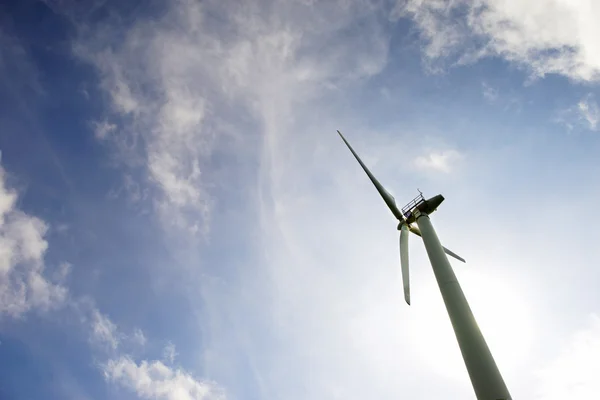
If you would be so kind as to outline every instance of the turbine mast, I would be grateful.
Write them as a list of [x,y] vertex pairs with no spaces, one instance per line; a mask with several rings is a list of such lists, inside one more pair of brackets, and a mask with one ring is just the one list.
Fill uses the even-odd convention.
[[429,215],[443,200],[443,196],[439,195],[417,205],[412,212],[418,226],[440,290],[470,378],[473,387],[478,400],[512,400],[510,394],[487,344],[479,328],[474,316],[430,220]]

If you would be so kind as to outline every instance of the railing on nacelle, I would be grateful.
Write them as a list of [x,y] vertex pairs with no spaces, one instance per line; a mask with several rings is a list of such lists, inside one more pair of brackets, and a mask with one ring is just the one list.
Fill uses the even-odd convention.
[[401,209],[403,215],[408,219],[411,215],[411,211],[417,207],[419,205],[424,202],[425,202],[425,200],[421,192],[419,192],[419,195],[412,200],[406,205]]

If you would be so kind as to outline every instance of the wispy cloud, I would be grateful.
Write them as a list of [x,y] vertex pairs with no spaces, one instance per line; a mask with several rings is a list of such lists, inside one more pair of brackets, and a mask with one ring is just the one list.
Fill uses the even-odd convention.
[[[159,190],[156,207],[166,229],[176,228],[186,236],[189,231],[211,234],[211,215],[218,190],[232,191],[228,177],[217,176],[213,167],[234,159],[251,159],[252,176],[226,204],[244,217],[235,221],[238,230],[251,223],[256,234],[247,245],[255,254],[269,254],[269,262],[251,266],[245,260],[234,281],[227,280],[227,291],[194,293],[194,303],[203,302],[201,324],[211,338],[210,347],[185,350],[205,354],[209,369],[224,379],[223,385],[243,394],[235,370],[250,365],[253,377],[265,398],[307,398],[292,388],[309,378],[308,365],[295,362],[294,355],[309,351],[312,327],[306,336],[291,333],[286,312],[313,326],[324,316],[334,316],[331,309],[307,319],[307,308],[296,309],[300,288],[308,287],[310,273],[293,285],[300,263],[282,269],[282,260],[289,258],[278,251],[291,245],[286,214],[293,208],[294,195],[321,170],[315,163],[310,173],[297,175],[299,164],[323,131],[335,132],[332,118],[316,127],[315,108],[320,96],[336,94],[341,88],[358,84],[381,71],[386,66],[389,39],[380,22],[388,17],[369,2],[291,3],[272,1],[246,3],[241,7],[235,2],[207,2],[177,1],[160,19],[125,27],[108,24],[98,29],[124,32],[118,43],[105,39],[100,31],[79,38],[75,52],[98,69],[103,90],[109,95],[119,136],[134,149],[150,180]],[[155,383],[141,384],[139,379],[164,368],[163,364],[122,358],[110,364],[109,375],[143,396],[160,395],[180,374],[171,369]],[[311,358],[312,362],[325,361],[315,372],[320,375],[308,398],[324,398],[330,393],[328,377],[338,374],[338,350],[326,350],[335,340],[333,330],[316,346],[326,352]],[[326,270],[310,279],[320,281],[318,299],[327,299],[325,283],[331,281]],[[265,348],[254,343],[272,340],[291,343],[289,348]],[[186,262],[197,276],[204,270],[198,257],[189,257]],[[266,325],[270,314],[283,318],[283,330]],[[316,297],[306,307],[319,308]],[[283,376],[282,364],[294,369]],[[359,364],[354,363],[351,370],[357,373]],[[165,362],[174,355],[167,352]],[[214,321],[229,321],[225,326]],[[229,324],[241,327],[232,331]],[[339,333],[344,327],[333,327]]]
[[599,129],[598,124],[600,120],[600,109],[593,94],[589,93],[580,99],[577,103],[570,107],[558,111],[555,121],[556,122],[565,126],[570,132],[577,127],[581,129],[595,131]]
[[[161,19],[123,27],[118,19],[111,24],[82,28],[82,35],[75,47],[76,54],[94,65],[101,74],[101,85],[110,97],[114,118],[132,121],[119,130],[117,141],[128,144],[142,160],[150,179],[163,195],[156,203],[166,225],[187,229],[189,233],[207,234],[210,224],[210,210],[214,206],[211,191],[216,185],[209,172],[210,154],[223,143],[252,141],[252,134],[242,125],[236,126],[239,131],[221,129],[226,124],[235,125],[239,115],[254,114],[267,131],[271,131],[273,121],[289,119],[292,103],[301,103],[316,92],[377,73],[386,62],[387,51],[386,38],[369,16],[374,14],[374,4],[362,8],[357,4],[344,2],[316,7],[309,3],[286,5],[270,1],[250,3],[240,8],[228,2],[208,2],[201,5],[192,1],[182,0],[174,3]],[[219,15],[228,21],[228,29],[222,29],[205,22],[209,14],[213,16]],[[367,34],[351,31],[349,23],[358,17],[364,17],[363,28],[370,30]],[[98,126],[97,136],[105,137],[114,123],[109,121]],[[123,39],[115,43],[111,31],[123,32]],[[270,17],[257,10],[273,9]]]
[[142,399],[173,400],[211,400],[221,399],[225,397],[209,383],[202,382],[183,370],[171,368],[159,361],[142,361],[138,363],[128,357],[122,357],[109,361],[104,367],[104,373],[107,379],[117,383],[133,391]]
[[493,103],[497,101],[499,96],[499,92],[498,89],[491,86],[487,83],[486,82],[482,82],[482,94],[483,96],[488,102]]
[[175,346],[173,343],[169,342],[163,351],[163,357],[169,364],[173,364],[178,354],[176,350]]
[[[24,317],[27,312],[34,310],[44,312],[64,306],[67,300],[68,291],[64,284],[73,266],[67,262],[60,263],[52,275],[52,279],[45,276],[44,257],[49,245],[45,238],[47,226],[43,221],[20,210],[17,206],[18,193],[7,185],[7,175],[4,169],[0,167],[0,318],[8,317],[15,318]],[[69,298],[69,306],[62,309],[67,312],[75,312],[67,315],[74,316],[81,322],[80,329],[88,335],[95,358],[107,358],[105,373],[110,380],[131,388],[142,398],[162,398],[170,400],[195,399],[215,399],[222,398],[215,384],[198,381],[182,368],[172,370],[159,361],[143,361],[138,365],[132,362],[128,351],[132,345],[144,347],[148,340],[141,329],[135,329],[132,334],[123,333],[109,316],[101,312],[88,297],[77,299]],[[77,390],[78,383],[71,381],[69,376],[63,376],[59,385],[65,390],[70,391]],[[172,364],[176,354],[174,345],[170,344],[165,350],[165,354]],[[98,348],[105,350],[97,352]]]
[[[151,180],[161,192],[156,205],[166,227],[174,225],[184,232],[209,232],[215,190],[223,189],[210,167],[240,156],[253,161],[252,184],[240,188],[241,199],[229,199],[245,204],[236,210],[246,217],[235,224],[252,223],[258,236],[247,244],[256,254],[268,254],[269,262],[237,269],[234,282],[226,281],[233,293],[202,293],[203,325],[212,339],[210,349],[196,349],[213,355],[209,367],[235,390],[242,392],[234,373],[227,373],[245,360],[267,398],[327,398],[331,392],[330,378],[349,375],[362,390],[368,387],[359,380],[360,362],[353,362],[348,371],[339,365],[351,355],[342,355],[334,333],[342,333],[344,344],[352,345],[344,324],[332,324],[316,346],[319,351],[310,350],[318,321],[334,317],[337,307],[347,309],[328,292],[325,283],[332,281],[331,270],[317,272],[317,263],[299,279],[302,256],[282,268],[289,255],[279,251],[294,247],[289,216],[297,202],[316,200],[302,191],[323,171],[319,163],[299,174],[305,159],[324,131],[335,132],[333,116],[317,123],[316,107],[321,98],[358,84],[381,71],[386,66],[389,40],[381,22],[388,16],[372,2],[287,3],[276,1],[246,3],[241,8],[237,3],[180,1],[159,20],[128,26],[120,43],[103,40],[102,35],[80,38],[76,52],[99,70],[104,90],[110,95],[112,107],[125,128],[119,130],[136,149]],[[140,379],[165,367],[158,363],[140,363],[124,358],[110,363],[109,374],[143,396],[159,395],[180,373],[164,372],[164,383],[140,384]],[[247,337],[263,342],[289,343],[289,348],[248,345],[225,362],[219,358],[244,344]],[[307,396],[290,388],[308,380],[311,374],[317,379]],[[319,282],[308,305],[302,305],[300,292],[314,283]],[[212,318],[240,326],[233,337],[230,329],[212,322]],[[293,333],[290,314],[307,330]],[[311,354],[310,358],[297,363],[295,354]],[[199,275],[198,258],[187,260]],[[276,314],[278,328],[266,325]],[[327,308],[310,317],[309,309]],[[233,339],[220,347],[221,337]],[[314,375],[305,363],[315,364]],[[291,366],[287,373],[280,369],[283,364]]]
[[464,158],[464,155],[456,150],[450,149],[449,150],[433,151],[415,158],[413,164],[418,170],[446,173],[451,173]]
[[116,130],[117,126],[107,121],[100,122],[96,122],[93,124],[94,128],[95,136],[98,140],[105,140],[109,139],[111,134]]
[[[48,228],[45,222],[20,210],[17,206],[18,193],[7,186],[5,170],[0,166],[0,315],[4,314],[13,317],[20,317],[30,310],[35,309],[45,311],[59,307],[67,300],[68,290],[59,283],[55,283],[45,276],[45,267],[44,258],[48,245],[45,236]],[[63,275],[68,274],[68,269],[63,269]],[[59,282],[63,280],[65,276],[59,276]]]
[[[210,89],[204,85],[212,79],[203,72],[211,54],[201,33],[194,29],[200,25],[202,15],[198,4],[184,1],[177,5],[185,6],[186,16],[181,14],[182,9],[174,6],[161,23],[140,23],[124,33],[125,39],[118,44],[106,40],[101,34],[104,29],[124,29],[124,27],[95,27],[94,35],[82,38],[75,47],[76,54],[92,63],[100,71],[102,86],[109,95],[114,113],[106,116],[124,122],[116,132],[116,124],[108,119],[96,126],[96,137],[103,139],[111,139],[122,156],[122,161],[126,165],[136,158],[145,165],[150,182],[155,184],[162,196],[157,198],[156,209],[162,216],[166,227],[170,225],[185,229],[190,233],[206,233],[209,226],[210,197],[206,189],[207,182],[202,171],[212,145],[211,129],[206,126],[205,92]],[[171,34],[168,29],[180,23],[181,32],[187,32],[184,36]],[[205,76],[196,83],[186,79],[188,73],[198,78]],[[149,92],[142,88],[148,85],[153,89]]]
[[149,340],[144,331],[138,327],[125,332],[109,315],[98,308],[94,300],[88,297],[83,297],[78,299],[73,300],[71,310],[74,316],[78,318],[82,331],[87,337],[88,342],[91,346],[92,353],[99,357],[113,357],[117,355],[129,353],[143,354],[147,350],[146,346]]
[[177,355],[174,344],[170,342],[164,349],[164,355],[168,365],[158,360],[150,360],[140,357],[139,361],[134,361],[131,350],[139,350],[140,346],[145,347],[148,341],[144,332],[138,328],[130,334],[122,331],[117,324],[112,321],[108,315],[102,313],[89,301],[83,300],[80,304],[79,312],[88,310],[90,317],[81,319],[90,331],[90,341],[95,347],[99,345],[109,351],[94,352],[96,358],[102,360],[98,365],[108,382],[127,388],[143,399],[188,400],[215,400],[224,398],[222,390],[216,383],[201,380],[194,377],[192,373],[180,367],[172,367]]
[[92,334],[91,338],[93,342],[105,345],[114,350],[118,347],[120,341],[116,325],[105,315],[101,314],[97,309],[92,309],[92,315],[91,328]]
[[587,124],[590,130],[597,130],[600,117],[600,110],[597,103],[592,95],[587,95],[578,102],[577,106],[580,116]]
[[71,273],[73,266],[71,263],[67,262],[61,262],[58,266],[58,268],[54,272],[52,277],[55,282],[63,284]]
[[600,31],[596,22],[600,16],[600,9],[591,6],[589,2],[534,1],[524,2],[517,0],[502,1],[490,0],[476,1],[462,0],[450,2],[409,0],[397,2],[396,17],[410,17],[418,25],[425,43],[425,56],[433,64],[452,62],[465,63],[487,56],[499,56],[526,67],[536,78],[551,73],[561,74],[577,80],[594,81],[600,77],[600,54],[596,41]]
[[146,345],[148,341],[144,333],[140,328],[136,329],[135,330],[132,336],[132,342],[142,347]]

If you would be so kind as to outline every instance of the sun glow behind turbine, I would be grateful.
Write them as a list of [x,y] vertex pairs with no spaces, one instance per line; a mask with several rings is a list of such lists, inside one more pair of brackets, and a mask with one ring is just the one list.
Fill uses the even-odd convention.
[[[519,294],[523,291],[515,290],[506,295],[499,295],[502,291],[516,286],[510,280],[494,274],[486,269],[485,273],[477,270],[457,271],[464,293],[468,299],[479,326],[486,339],[499,367],[508,378],[529,360],[530,348],[533,341],[535,326],[531,308],[528,301]],[[435,374],[450,379],[468,383],[468,379],[461,368],[456,368],[457,363],[461,363],[461,357],[442,299],[438,294],[438,289],[434,277],[421,275],[419,281],[413,285],[415,293],[419,293],[412,306],[416,310],[407,317],[411,320],[406,324],[413,350],[424,363],[426,368]]]

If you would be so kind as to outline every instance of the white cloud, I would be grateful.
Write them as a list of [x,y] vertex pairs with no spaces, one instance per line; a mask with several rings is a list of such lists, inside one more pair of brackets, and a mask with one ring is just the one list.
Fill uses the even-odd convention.
[[[129,351],[146,345],[148,341],[143,331],[138,328],[134,329],[132,334],[125,333],[111,320],[109,316],[101,313],[93,304],[90,299],[83,298],[78,304],[80,311],[90,316],[82,319],[90,331],[89,341],[93,344],[102,346],[110,351],[101,354],[108,355],[107,361],[100,365],[104,375],[109,382],[118,384],[134,391],[140,398],[161,400],[211,400],[224,398],[216,384],[205,382],[198,380],[185,370],[180,368],[173,368],[160,361],[151,361],[143,360],[136,364]],[[164,358],[172,365],[177,354],[174,346],[170,341],[164,350]]]
[[173,364],[178,353],[177,352],[174,344],[170,342],[169,342],[165,348],[164,349],[163,353],[163,357],[168,363]]
[[104,366],[104,373],[107,379],[117,383],[135,392],[140,398],[160,400],[204,400],[223,399],[224,397],[212,384],[198,380],[188,373],[180,369],[173,369],[158,361],[142,361],[138,364],[129,357],[124,356],[110,361]]
[[[205,114],[204,97],[209,79],[204,72],[207,59],[200,61],[207,51],[203,44],[202,33],[195,29],[200,26],[201,16],[200,10],[193,2],[183,1],[177,4],[185,8],[185,15],[175,6],[160,23],[141,22],[124,33],[124,39],[117,44],[105,40],[102,30],[127,29],[122,27],[96,27],[93,31],[96,36],[82,38],[75,48],[76,54],[92,63],[100,71],[103,87],[109,95],[113,111],[119,116],[128,117],[130,122],[117,132],[114,122],[106,121],[96,126],[96,137],[104,139],[110,137],[121,155],[121,161],[128,166],[133,159],[145,164],[149,179],[159,188],[163,196],[156,199],[156,205],[165,225],[188,228],[199,225],[203,233],[207,233],[209,222],[210,197],[204,188],[206,184],[202,172],[203,156],[211,152],[211,132],[204,127]],[[183,35],[173,34],[167,29],[180,23]],[[197,81],[188,79],[193,76]]]
[[108,316],[104,315],[94,308],[92,309],[91,328],[91,335],[92,342],[101,344],[107,346],[113,350],[117,349],[120,342],[120,335],[115,324],[110,320]]
[[55,231],[61,234],[65,234],[70,228],[68,224],[63,223],[61,224],[57,224],[54,228]]
[[425,54],[428,60],[434,62],[452,58],[460,63],[472,61],[484,56],[499,56],[528,68],[534,76],[543,76],[549,73],[558,73],[577,80],[594,81],[600,77],[600,50],[597,45],[597,39],[600,35],[600,27],[596,22],[600,17],[600,6],[592,1],[535,0],[531,1],[509,0],[472,0],[442,1],[402,0],[397,2],[396,16],[409,16],[416,22],[426,43]]
[[497,100],[499,95],[498,90],[499,89],[494,88],[485,82],[482,82],[482,92],[483,96],[488,102],[493,103]]
[[464,157],[460,152],[450,149],[451,150],[435,151],[429,152],[428,154],[420,156],[414,159],[413,164],[418,170],[429,171],[446,173],[450,173],[455,169],[457,165]]
[[596,101],[594,96],[590,93],[580,99],[577,103],[570,107],[558,111],[554,121],[565,126],[568,131],[572,131],[577,127],[581,129],[596,131],[599,127],[598,124],[600,120],[600,109]]
[[[304,195],[315,176],[323,176],[324,164],[312,163],[310,171],[303,169],[307,152],[328,132],[335,141],[335,127],[316,110],[320,95],[330,95],[346,85],[355,85],[378,73],[387,64],[388,38],[380,26],[374,4],[341,0],[306,5],[295,2],[247,2],[241,7],[230,2],[204,2],[204,12],[185,0],[158,22],[137,25],[126,34],[122,47],[109,44],[115,53],[90,58],[105,77],[127,83],[137,107],[122,107],[116,99],[113,105],[135,121],[122,133],[143,138],[146,168],[164,196],[160,212],[176,223],[179,215],[190,217],[185,226],[206,226],[210,205],[211,170],[206,161],[221,141],[232,147],[220,148],[216,160],[249,157],[257,167],[258,182],[252,182],[241,202],[254,201],[258,191],[264,202],[241,209],[248,210],[258,236],[248,245],[261,254],[268,254],[268,263],[247,266],[231,285],[239,289],[224,300],[222,293],[202,293],[202,327],[211,335],[210,349],[195,349],[209,360],[206,367],[234,389],[241,390],[234,371],[242,358],[253,380],[267,398],[329,398],[333,386],[349,398],[366,398],[376,386],[377,394],[390,393],[400,383],[388,381],[382,370],[393,362],[387,339],[397,340],[392,333],[398,331],[395,322],[386,322],[391,329],[380,332],[381,325],[355,326],[352,308],[345,300],[357,293],[349,290],[336,277],[345,275],[351,282],[370,281],[356,261],[338,275],[307,254],[291,257],[284,249],[301,247],[305,241],[325,236],[339,239],[342,250],[346,245],[332,227],[311,235],[304,225],[316,217],[307,213],[307,204],[315,198]],[[163,396],[173,379],[146,379],[150,375],[165,370],[165,364],[121,358],[110,363],[109,376],[148,398]],[[387,361],[363,379],[365,361],[380,357]],[[240,330],[222,329],[212,319],[223,319],[240,325]],[[303,217],[298,231],[291,227],[290,209]],[[376,346],[375,356],[363,345],[358,352],[348,351],[358,342]],[[358,299],[365,321],[370,308]],[[233,126],[234,135],[222,128],[224,120]],[[313,127],[303,120],[305,115],[313,116]],[[353,337],[357,330],[373,340]],[[253,329],[268,319],[269,324],[260,326],[257,338]],[[190,118],[192,108],[198,111],[196,118]],[[272,301],[260,304],[264,295]],[[196,258],[190,262],[198,272]],[[262,349],[263,341],[273,345]],[[307,271],[302,260],[311,266]],[[335,260],[336,269],[343,263]]]
[[[213,200],[210,189],[216,186],[207,165],[212,152],[222,143],[244,145],[252,140],[247,124],[235,125],[238,115],[253,114],[268,132],[276,121],[291,118],[292,104],[302,104],[316,92],[333,89],[344,83],[371,76],[381,70],[387,59],[387,39],[375,20],[374,5],[341,1],[321,6],[296,3],[287,5],[277,1],[251,2],[242,7],[233,2],[208,2],[200,4],[189,0],[175,1],[160,19],[123,27],[117,19],[111,24],[83,28],[74,53],[96,66],[101,76],[101,86],[109,94],[113,111],[129,122],[113,136],[118,148],[125,149],[123,159],[130,160],[133,153],[142,159],[150,179],[162,193],[156,205],[165,225],[181,228],[188,233],[208,234]],[[104,137],[111,126],[110,122],[97,129],[97,136]],[[361,17],[362,31],[348,29]],[[227,29],[220,23],[214,27],[211,22],[221,18],[227,20]],[[114,31],[122,32],[117,42],[112,42]],[[261,12],[272,7],[274,12],[270,17]],[[226,124],[234,125],[234,129],[221,129]]]
[[51,282],[44,276],[44,257],[48,244],[44,237],[48,228],[43,221],[20,210],[16,207],[17,195],[16,191],[7,188],[5,180],[6,176],[4,169],[0,167],[0,315],[6,314],[17,318],[32,309],[38,309],[44,311],[56,308],[63,304],[67,296],[67,289]]
[[592,314],[588,321],[588,326],[573,334],[558,356],[544,368],[538,372],[538,385],[537,398],[541,400],[561,400],[565,399],[576,400],[586,400],[594,398],[600,393],[600,382],[597,377],[600,372],[600,319],[598,315]]
[[588,95],[580,100],[577,105],[577,108],[581,118],[586,122],[590,130],[597,130],[600,117],[600,110],[597,104],[592,95]]
[[67,262],[61,262],[56,270],[53,274],[53,280],[58,283],[64,283],[66,279],[70,274],[73,267],[71,263]]
[[93,123],[95,136],[99,140],[105,140],[109,139],[110,135],[117,129],[116,125],[108,122],[109,121],[104,121],[98,122]]
[[[89,322],[89,327],[91,331],[90,342],[109,347],[111,356],[101,366],[103,374],[108,381],[122,386],[136,393],[139,398],[161,400],[209,400],[224,399],[219,387],[215,384],[198,380],[192,374],[181,368],[172,368],[159,361],[151,361],[143,360],[138,363],[134,361],[125,349],[127,342],[140,346],[146,346],[147,339],[142,330],[136,328],[130,336],[121,331],[118,327],[108,316],[103,314],[88,301],[84,300],[79,304],[85,309],[89,308],[91,315]],[[177,354],[174,346],[170,341],[164,350],[164,356],[171,365]]]
[[133,343],[134,343],[140,346],[145,346],[147,342],[147,338],[142,330],[138,328],[139,329],[135,329],[131,339],[132,339]]

